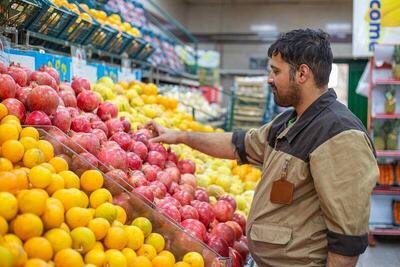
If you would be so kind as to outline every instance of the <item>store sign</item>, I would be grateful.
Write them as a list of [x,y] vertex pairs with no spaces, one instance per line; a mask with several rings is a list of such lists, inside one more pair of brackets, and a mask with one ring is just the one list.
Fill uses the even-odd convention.
[[373,54],[375,45],[379,43],[383,44],[388,43],[400,43],[400,0],[353,0],[353,57],[368,57]]

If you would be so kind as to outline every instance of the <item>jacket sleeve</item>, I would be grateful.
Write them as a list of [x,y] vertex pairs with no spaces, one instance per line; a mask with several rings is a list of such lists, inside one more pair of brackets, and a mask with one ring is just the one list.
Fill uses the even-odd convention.
[[266,146],[268,145],[268,136],[270,128],[272,122],[271,122],[259,128],[246,131],[238,131],[234,132],[232,138],[232,142],[235,147],[236,153],[238,157],[237,159],[240,164],[245,164],[249,163],[255,165],[261,166],[265,155]]
[[379,173],[377,162],[374,155],[374,150],[369,139],[364,132],[355,130],[348,130],[338,134],[325,142],[312,152],[310,156],[310,169],[328,230],[327,236],[328,240],[328,248],[331,252],[345,256],[356,256],[363,253],[368,245],[368,238],[367,238],[370,207],[370,197],[377,180]]

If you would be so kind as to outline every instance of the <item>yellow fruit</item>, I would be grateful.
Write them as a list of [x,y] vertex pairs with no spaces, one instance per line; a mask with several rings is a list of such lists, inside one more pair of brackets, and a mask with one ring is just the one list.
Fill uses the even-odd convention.
[[87,264],[93,264],[97,266],[103,266],[105,259],[105,253],[103,250],[97,249],[93,249],[86,253],[84,260],[86,265]]
[[110,192],[107,189],[101,188],[94,191],[90,194],[90,205],[92,208],[96,208],[102,204],[108,202],[112,202],[112,196]]
[[93,218],[88,224],[88,228],[95,234],[96,240],[102,240],[106,235],[110,227],[110,223],[106,219],[102,218]]
[[141,229],[145,237],[147,237],[152,231],[152,224],[149,219],[148,219],[144,217],[139,217],[132,221],[132,225],[137,227]]
[[144,243],[144,235],[141,229],[135,226],[124,226],[124,229],[126,233],[127,239],[128,237],[127,247],[132,248],[130,249],[136,250],[140,248]]
[[29,259],[26,263],[24,267],[49,267],[49,266],[47,262],[41,259]]
[[104,180],[102,175],[99,171],[95,170],[88,170],[83,173],[82,174],[80,178],[80,184],[82,188],[86,191],[91,192],[102,187],[103,185]]
[[50,229],[60,227],[64,220],[64,208],[59,206],[55,204],[53,204],[46,202],[46,207],[44,213],[41,218],[46,229]]
[[68,164],[66,160],[60,157],[53,157],[49,162],[54,168],[57,173],[61,172],[62,171],[67,171],[69,168]]
[[140,256],[144,256],[151,260],[157,255],[157,251],[156,250],[153,246],[148,244],[143,244],[137,251],[137,255]]
[[22,213],[32,213],[36,215],[40,216],[44,213],[46,206],[46,200],[48,196],[46,192],[40,189],[31,189],[29,190],[23,190],[19,192],[17,197],[19,210]]
[[24,146],[19,141],[15,140],[8,140],[4,142],[1,147],[2,156],[8,159],[12,162],[15,163],[19,161],[23,158],[24,152]]
[[61,189],[64,189],[64,179],[58,174],[52,174],[51,179],[51,180],[50,184],[46,187],[46,191],[47,191],[49,195],[51,195],[55,192]]
[[54,254],[55,254],[63,249],[70,248],[71,248],[72,244],[72,240],[70,236],[67,232],[62,229],[58,228],[54,228],[45,233],[44,237],[49,241],[52,247]]
[[[20,267],[24,266],[27,261],[28,257],[28,256],[24,249],[22,245],[22,242],[21,244],[14,242],[2,242],[2,246],[9,250],[13,256],[14,260],[15,260],[14,263],[15,266]],[[0,258],[1,260],[1,255]]]
[[20,238],[17,236],[13,234],[7,234],[3,236],[0,240],[0,245],[7,243],[14,243],[19,245],[22,246],[23,244]]
[[174,266],[174,262],[171,261],[169,257],[160,255],[158,255],[152,259],[152,267],[172,267]]
[[0,144],[3,144],[5,141],[10,140],[18,140],[19,134],[18,127],[14,125],[5,123],[7,124],[1,124],[0,127]]
[[83,267],[84,263],[82,257],[77,251],[76,251],[72,249],[68,248],[60,251],[55,255],[54,262],[56,267]]
[[45,157],[43,152],[40,149],[36,148],[31,148],[33,149],[28,149],[25,153],[23,158],[23,162],[25,167],[31,168],[44,162],[45,161]]
[[127,219],[127,215],[125,211],[125,209],[124,209],[120,206],[116,205],[115,207],[117,208],[117,216],[116,220],[117,220],[123,224],[125,224],[125,223]]
[[8,159],[1,157],[0,160],[0,171],[11,171],[13,168],[12,162]]
[[183,258],[183,261],[189,264],[190,264],[191,267],[204,267],[204,260],[201,254],[200,254],[196,252],[190,252],[186,254],[185,254]]
[[18,190],[20,190],[27,189],[29,185],[28,178],[27,179],[27,174],[24,170],[20,169],[14,169],[10,171],[15,175],[16,175],[17,181],[17,186]]
[[94,234],[89,228],[85,227],[78,227],[74,229],[70,231],[70,233],[72,240],[72,247],[76,250],[82,254],[83,254],[91,250],[94,246],[96,242],[95,236]]
[[104,252],[104,247],[102,243],[98,241],[97,243],[96,241],[94,248],[93,246],[92,250],[97,249],[103,250]]
[[0,217],[0,236],[1,236],[5,235],[8,231],[8,224],[6,220],[1,215]]
[[3,246],[0,246],[0,259],[1,267],[13,267],[15,262],[15,260],[10,250],[7,248]]
[[58,173],[59,175],[63,177],[65,185],[65,188],[75,188],[79,189],[80,187],[80,182],[79,177],[73,172],[68,170],[66,171],[62,171]]
[[26,252],[29,258],[38,258],[47,261],[51,260],[53,255],[53,251],[52,247],[50,243],[46,238],[40,237],[33,237],[26,241],[24,245],[24,249]]
[[0,119],[2,119],[6,116],[8,115],[8,111],[7,107],[3,104],[0,103]]
[[109,249],[116,249],[121,250],[126,246],[128,239],[126,235],[124,230],[122,228],[113,226],[114,227],[110,227],[104,239],[104,245]]
[[7,115],[1,119],[1,124],[3,124],[10,121],[15,121],[20,122],[19,118],[17,116],[13,115]]
[[42,222],[38,216],[30,213],[26,213],[16,217],[16,218],[13,222],[13,230],[16,235],[22,240],[25,241],[33,237],[37,237],[42,235],[43,230],[43,226]]
[[34,166],[30,171],[28,175],[30,183],[31,183],[33,187],[38,188],[45,188],[51,183],[52,179],[52,175],[51,171],[46,168],[42,166]]
[[58,199],[52,197],[48,197],[50,198],[47,198],[46,202],[46,206],[51,205],[55,205],[61,209],[61,211],[62,209],[64,214],[64,207],[62,202]]
[[85,208],[75,207],[73,207],[66,212],[66,221],[71,230],[78,227],[87,226],[90,220],[92,220],[92,214],[90,210]]
[[168,257],[171,263],[172,261],[172,264],[175,264],[175,257],[171,252],[167,250],[165,250],[161,251],[158,255],[167,257],[167,259]]
[[36,139],[34,140],[39,140],[39,133],[37,129],[33,127],[27,127],[23,128],[20,134],[20,138],[26,137],[30,137]]
[[59,228],[69,234],[70,232],[70,230],[67,224],[66,223],[62,223]]
[[117,217],[117,210],[116,206],[110,203],[106,202],[97,207],[95,213],[95,217],[97,218],[99,217],[107,219],[111,224]]
[[49,163],[45,162],[39,165],[49,170],[52,174],[56,173],[55,168]]
[[17,127],[18,132],[19,134],[22,130],[22,127],[19,121],[15,120],[10,120],[6,122],[3,124],[8,124],[13,125]]
[[147,257],[143,256],[139,256],[134,258],[131,264],[133,265],[131,266],[151,267],[152,267],[152,262]]
[[157,233],[152,233],[148,235],[145,241],[145,245],[146,244],[152,245],[156,250],[158,254],[160,252],[164,249],[165,245],[165,241],[162,235],[161,235]]
[[16,194],[17,193],[19,189],[18,180],[17,176],[12,172],[10,171],[1,171],[0,174],[0,191],[8,192],[12,194]]
[[175,263],[174,267],[191,267],[191,265],[185,262],[181,261],[180,261],[176,263]]
[[73,207],[77,207],[86,208],[88,205],[88,199],[87,195],[83,192],[75,188],[71,188],[69,189],[62,189],[55,192],[52,196],[52,197],[57,199],[61,201],[64,207],[65,211],[67,211],[71,208]]
[[135,251],[129,248],[124,248],[122,251],[123,254],[127,262],[127,266],[129,267],[133,267],[132,261],[133,263],[134,258],[136,258],[136,254]]
[[43,152],[45,156],[45,160],[48,161],[54,157],[54,149],[52,145],[49,141],[45,140],[39,140],[38,143],[38,148]]
[[[105,259],[104,266],[113,267],[127,267],[127,263],[125,257],[122,252],[119,251],[115,249],[110,249],[105,252]],[[136,265],[141,267],[143,266],[141,265]]]

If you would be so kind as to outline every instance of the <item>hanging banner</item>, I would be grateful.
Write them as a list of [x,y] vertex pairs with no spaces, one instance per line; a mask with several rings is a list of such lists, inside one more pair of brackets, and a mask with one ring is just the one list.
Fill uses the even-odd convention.
[[400,0],[353,0],[353,57],[367,57],[372,56],[375,45],[379,43],[383,44],[387,43],[389,44],[400,43]]

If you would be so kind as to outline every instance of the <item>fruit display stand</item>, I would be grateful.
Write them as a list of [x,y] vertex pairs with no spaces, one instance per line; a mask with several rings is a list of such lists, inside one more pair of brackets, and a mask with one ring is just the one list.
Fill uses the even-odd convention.
[[[219,255],[194,237],[187,233],[183,227],[177,224],[168,217],[156,210],[154,204],[142,196],[136,193],[132,186],[124,180],[109,176],[100,170],[107,171],[111,170],[99,161],[97,167],[87,160],[82,154],[85,150],[57,128],[52,126],[41,126],[37,128],[40,134],[40,138],[48,141],[53,145],[55,154],[65,156],[73,160],[72,167],[79,174],[89,170],[96,170],[103,174],[104,180],[104,188],[108,190],[113,196],[113,203],[122,207],[125,211],[127,215],[126,223],[130,224],[135,218],[144,217],[150,220],[152,224],[152,231],[161,234],[165,240],[165,250],[171,251],[177,259],[182,259],[184,255],[190,252],[198,252],[203,256],[205,265],[211,267],[216,266],[227,267],[231,266],[231,262],[230,258],[224,258]],[[60,143],[58,138],[53,135],[64,135],[65,143]],[[77,151],[81,152],[78,155]]]
[[398,163],[400,158],[399,135],[400,111],[399,106],[400,96],[399,92],[400,86],[400,81],[395,76],[395,45],[380,44],[376,46],[375,55],[370,59],[369,88],[369,97],[368,128],[373,140],[379,163],[380,175],[377,185],[373,191],[372,200],[370,222],[370,244],[375,245],[374,235],[400,235],[400,229],[395,223],[394,212],[392,202],[400,200],[400,175]]

